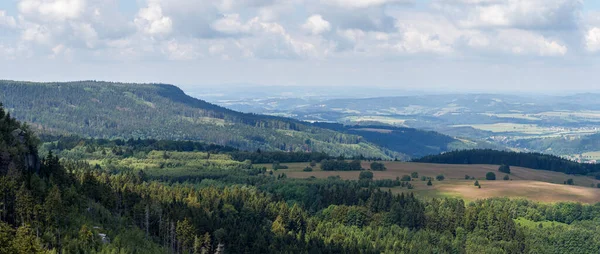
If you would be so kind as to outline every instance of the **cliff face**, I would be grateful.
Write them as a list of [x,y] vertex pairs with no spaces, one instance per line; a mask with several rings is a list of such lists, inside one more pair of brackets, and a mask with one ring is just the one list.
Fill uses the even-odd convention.
[[37,150],[37,140],[30,131],[28,126],[23,124],[11,117],[9,113],[5,112],[0,103],[0,175],[4,175],[24,171],[39,172],[41,163]]
[[[28,136],[26,132],[20,129],[11,130],[10,141],[6,147],[0,147],[0,175],[8,174],[12,170],[26,170],[35,172],[39,172],[41,163],[36,147],[34,147],[28,144]],[[6,125],[1,127],[7,127]]]

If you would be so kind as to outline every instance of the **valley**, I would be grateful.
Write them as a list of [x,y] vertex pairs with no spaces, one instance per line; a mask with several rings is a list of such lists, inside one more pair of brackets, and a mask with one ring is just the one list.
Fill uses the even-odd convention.
[[[255,98],[221,101],[217,98],[210,99],[215,103],[247,112],[283,115],[306,121],[314,121],[337,122],[349,125],[383,125],[431,130],[456,138],[485,143],[498,149],[507,149],[548,153],[584,162],[595,162],[581,155],[600,150],[600,146],[596,140],[597,135],[600,131],[597,125],[600,121],[600,107],[595,94],[579,94],[563,96],[553,95],[540,95],[522,96],[502,94],[432,94],[389,97],[326,98],[317,96],[297,98],[273,96],[267,100]],[[285,106],[280,106],[280,102],[286,101]]]

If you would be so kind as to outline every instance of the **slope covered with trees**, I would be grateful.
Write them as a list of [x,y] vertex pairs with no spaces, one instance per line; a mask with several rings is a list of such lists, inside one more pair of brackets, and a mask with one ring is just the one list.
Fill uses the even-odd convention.
[[382,147],[414,157],[421,157],[427,155],[459,149],[477,148],[477,145],[471,145],[446,135],[431,131],[427,131],[410,128],[376,125],[360,125],[353,126],[334,123],[326,123],[318,122],[313,125],[352,135],[358,135],[363,137],[370,142]]
[[163,84],[130,84],[88,81],[61,83],[40,83],[9,81],[0,81],[0,100],[17,119],[28,122],[43,133],[58,134],[70,133],[88,137],[101,138],[191,140],[199,140],[249,150],[315,151],[336,155],[363,155],[369,157],[388,158],[405,157],[402,154],[379,148],[358,135],[346,134],[317,127],[292,119],[235,112],[188,96],[181,90],[175,86]]

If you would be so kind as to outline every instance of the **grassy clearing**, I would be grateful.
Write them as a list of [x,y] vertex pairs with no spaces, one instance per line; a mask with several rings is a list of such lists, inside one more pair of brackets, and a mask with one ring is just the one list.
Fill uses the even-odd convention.
[[[600,189],[590,188],[591,185],[596,185],[599,181],[589,177],[568,175],[562,173],[517,167],[511,167],[510,181],[501,180],[505,174],[498,172],[498,165],[457,165],[396,162],[383,162],[389,170],[383,171],[374,171],[374,179],[395,179],[404,175],[409,175],[413,172],[418,172],[420,176],[434,177],[443,173],[445,181],[433,181],[433,186],[427,186],[425,181],[418,179],[413,179],[412,183],[415,188],[411,190],[403,188],[391,188],[392,192],[411,192],[424,197],[459,197],[469,200],[474,200],[493,197],[523,198],[543,202],[575,201],[586,203],[600,202]],[[307,178],[313,176],[319,178],[326,178],[332,176],[337,176],[347,180],[357,180],[360,172],[354,171],[321,171],[319,165],[313,168],[313,172],[302,172],[310,163],[287,163],[288,169],[281,169],[276,172],[281,172],[292,178]],[[486,172],[496,172],[497,181],[484,181]],[[474,185],[474,180],[465,180],[465,175],[474,176],[482,186],[481,190]],[[563,181],[572,178],[577,186],[564,185]],[[369,168],[369,162],[363,162],[363,168]],[[272,165],[261,165],[270,169]]]

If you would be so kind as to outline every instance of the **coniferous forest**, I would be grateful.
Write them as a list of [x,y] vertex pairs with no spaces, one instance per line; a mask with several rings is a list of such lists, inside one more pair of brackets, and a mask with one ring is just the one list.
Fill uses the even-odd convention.
[[468,202],[455,198],[420,198],[410,194],[393,194],[382,186],[411,186],[399,181],[374,180],[369,171],[362,171],[360,180],[345,180],[335,177],[324,179],[292,179],[274,169],[269,171],[253,164],[257,162],[298,161],[318,161],[332,170],[343,163],[343,170],[361,170],[359,163],[316,153],[281,154],[258,151],[241,152],[233,148],[196,142],[146,140],[103,140],[72,137],[37,137],[29,126],[16,120],[0,108],[0,253],[598,253],[600,249],[600,204],[588,205],[577,203],[539,203],[518,199],[495,198]]

